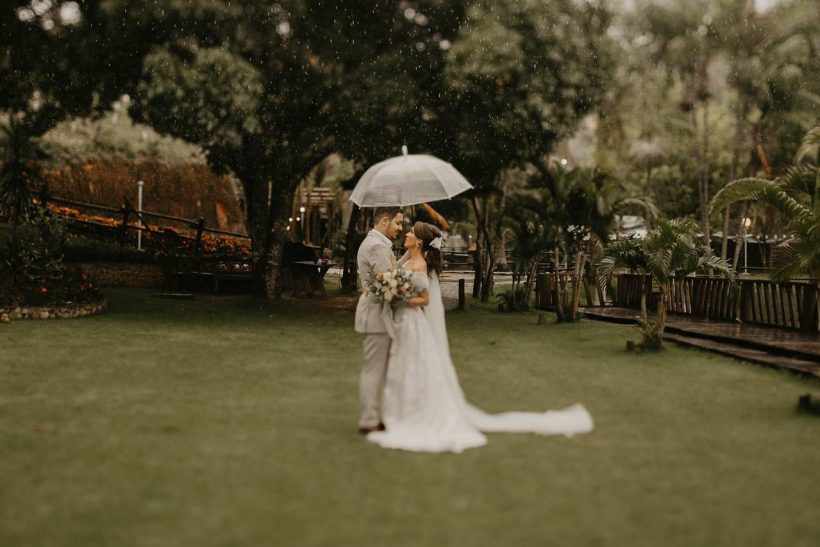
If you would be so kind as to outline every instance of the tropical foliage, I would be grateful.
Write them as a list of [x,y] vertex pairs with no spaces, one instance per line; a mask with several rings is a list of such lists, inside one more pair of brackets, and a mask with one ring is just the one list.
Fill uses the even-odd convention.
[[49,211],[39,207],[32,207],[8,232],[0,235],[0,306],[30,306],[85,302],[99,298],[99,292],[93,281],[78,268],[68,265],[64,259],[66,240],[67,236],[64,223]]
[[693,219],[661,220],[643,241],[630,240],[610,244],[599,266],[599,274],[603,283],[609,283],[616,267],[627,267],[650,276],[659,291],[655,321],[650,321],[645,314],[640,318],[643,334],[642,346],[647,349],[661,349],[666,320],[666,314],[671,285],[673,279],[681,279],[694,273],[709,273],[735,281],[735,273],[730,264],[714,255],[710,248],[701,242],[698,224]]
[[757,178],[743,178],[733,181],[717,194],[712,202],[712,212],[720,211],[734,203],[747,200],[760,202],[774,209],[780,215],[792,237],[777,248],[774,267],[770,275],[775,280],[784,280],[807,274],[820,284],[820,170],[818,166],[818,149],[820,145],[820,127],[816,127],[805,135],[795,158],[795,163],[780,176],[773,180]]

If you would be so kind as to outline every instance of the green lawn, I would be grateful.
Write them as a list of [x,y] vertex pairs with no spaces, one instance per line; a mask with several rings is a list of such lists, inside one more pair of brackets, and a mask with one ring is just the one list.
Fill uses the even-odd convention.
[[350,314],[322,315],[305,303],[286,302],[274,308],[250,299],[174,301],[153,298],[145,291],[111,290],[108,313],[74,321],[18,322],[0,328],[0,546],[327,546],[732,545],[816,545],[820,530],[820,419],[794,413],[797,395],[820,391],[818,382],[700,352],[671,347],[661,355],[630,355],[621,350],[632,328],[595,323],[537,326],[535,314],[500,314],[484,309],[448,314],[454,356],[467,397],[486,410],[545,410],[583,401],[597,421],[594,433],[572,439],[523,435],[491,435],[489,445],[457,455],[427,455],[384,450],[366,443],[356,432],[359,343]]

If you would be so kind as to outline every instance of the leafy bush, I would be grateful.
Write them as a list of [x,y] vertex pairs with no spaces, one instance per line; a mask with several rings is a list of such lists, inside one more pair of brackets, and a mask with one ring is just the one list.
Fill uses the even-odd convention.
[[637,347],[642,350],[657,351],[662,349],[662,333],[657,322],[653,322],[642,318],[638,318],[637,323],[641,335],[641,339]]
[[85,302],[99,298],[99,292],[91,279],[76,267],[66,266],[65,259],[66,230],[59,218],[41,209],[35,209],[27,214],[18,225],[13,226],[0,240],[0,305],[51,305],[69,302]]
[[498,295],[497,299],[499,303],[498,307],[498,311],[505,312],[518,312],[527,311],[529,308],[529,304],[527,301],[527,284],[525,283],[515,288],[508,289]]
[[152,263],[156,261],[154,253],[142,251],[127,246],[122,249],[118,242],[101,240],[75,235],[70,235],[67,240],[65,248],[65,261],[70,262],[114,262],[137,263]]

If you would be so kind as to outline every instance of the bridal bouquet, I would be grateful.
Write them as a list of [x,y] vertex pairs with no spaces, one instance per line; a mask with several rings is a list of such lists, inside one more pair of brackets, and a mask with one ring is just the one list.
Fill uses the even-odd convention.
[[416,295],[413,283],[413,273],[400,268],[395,270],[387,271],[376,274],[372,277],[368,289],[379,301],[397,304]]

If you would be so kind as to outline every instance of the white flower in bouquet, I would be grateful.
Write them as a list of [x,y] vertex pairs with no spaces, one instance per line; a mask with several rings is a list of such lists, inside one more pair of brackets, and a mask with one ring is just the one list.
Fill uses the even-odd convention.
[[369,292],[375,296],[380,301],[396,304],[400,303],[409,298],[416,296],[412,282],[412,273],[400,268],[396,270],[383,272],[374,275],[368,287]]

